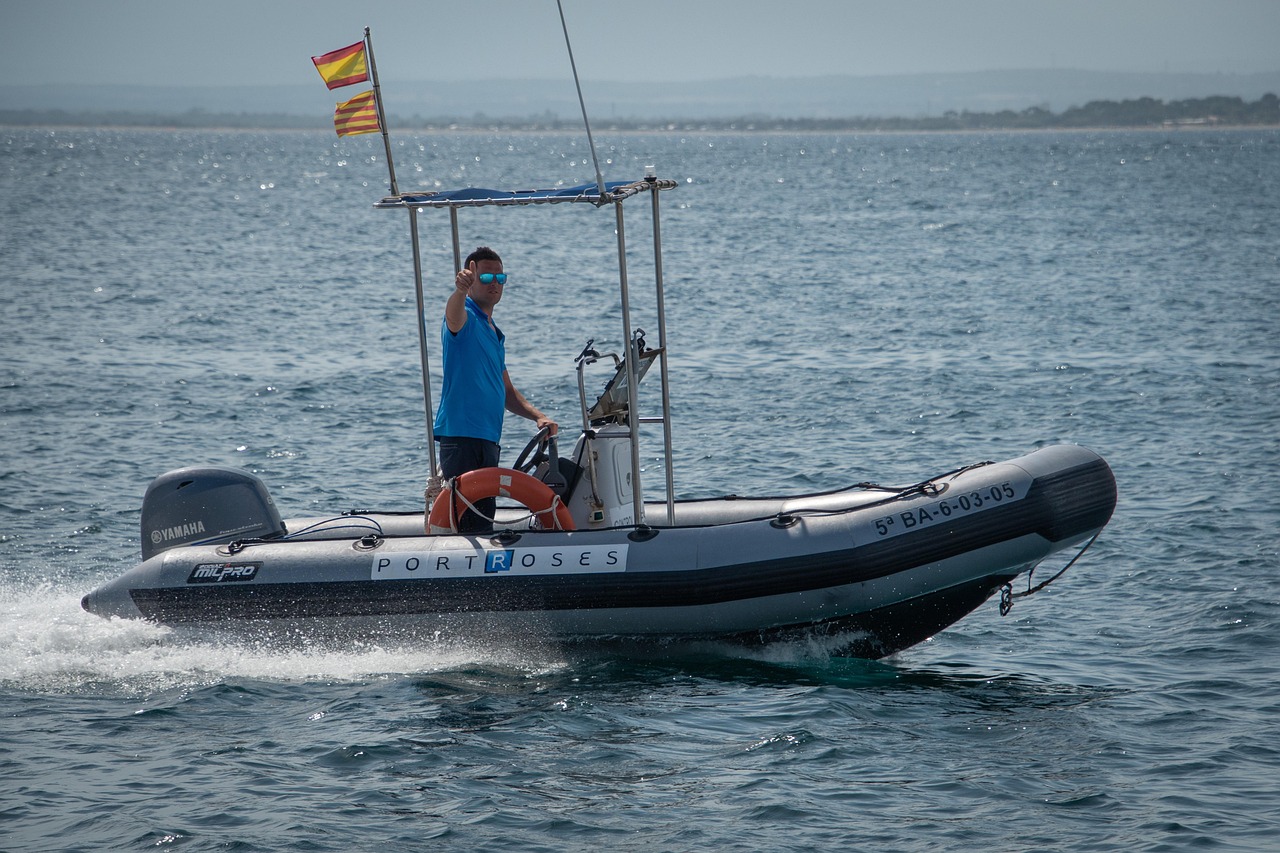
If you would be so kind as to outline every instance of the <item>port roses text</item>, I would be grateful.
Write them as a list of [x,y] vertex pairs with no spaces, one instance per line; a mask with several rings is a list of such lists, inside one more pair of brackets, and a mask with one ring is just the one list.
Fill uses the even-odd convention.
[[563,547],[537,547],[506,549],[457,549],[383,554],[374,558],[371,568],[371,579],[376,580],[397,580],[429,577],[490,575],[504,573],[529,575],[618,572],[626,569],[628,545],[623,544]]

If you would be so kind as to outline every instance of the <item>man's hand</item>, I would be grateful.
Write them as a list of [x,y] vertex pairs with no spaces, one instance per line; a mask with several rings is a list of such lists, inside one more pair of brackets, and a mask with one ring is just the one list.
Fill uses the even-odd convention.
[[475,280],[474,262],[465,269],[459,271],[455,277],[455,290],[446,303],[445,318],[447,326],[453,334],[457,334],[467,322],[466,300],[472,284]]
[[475,274],[473,269],[469,267],[458,272],[455,278],[455,287],[457,291],[464,294],[468,293],[475,280]]

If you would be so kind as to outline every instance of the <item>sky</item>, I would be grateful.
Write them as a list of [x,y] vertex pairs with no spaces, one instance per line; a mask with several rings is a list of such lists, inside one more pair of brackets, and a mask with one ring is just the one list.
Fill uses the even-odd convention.
[[[838,74],[877,75],[1050,68],[1137,72],[1253,73],[1280,70],[1280,0],[768,0],[562,0],[578,70],[583,80],[654,82],[702,81],[754,75],[790,78]],[[314,83],[319,79],[308,58],[359,40],[370,25],[379,76],[384,80],[566,79],[570,71],[555,0],[91,0],[0,0],[0,81],[6,84],[236,85]]]

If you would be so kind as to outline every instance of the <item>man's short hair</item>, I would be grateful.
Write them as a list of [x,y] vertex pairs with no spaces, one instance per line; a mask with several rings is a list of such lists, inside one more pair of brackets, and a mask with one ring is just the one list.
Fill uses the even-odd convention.
[[471,253],[466,259],[465,267],[469,267],[473,262],[486,261],[495,261],[501,264],[502,262],[500,256],[493,250],[486,246],[480,246]]

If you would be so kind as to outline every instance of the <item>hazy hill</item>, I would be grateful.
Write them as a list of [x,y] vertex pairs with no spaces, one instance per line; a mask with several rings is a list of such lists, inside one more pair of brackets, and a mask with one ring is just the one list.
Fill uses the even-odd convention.
[[[786,118],[833,118],[857,116],[936,116],[951,111],[991,112],[1039,107],[1059,112],[1095,100],[1121,100],[1145,97],[1173,100],[1223,95],[1255,100],[1268,92],[1280,92],[1280,71],[1263,74],[1142,74],[1057,70],[802,78],[743,78],[674,84],[650,84],[583,81],[589,111],[597,118],[676,119],[763,116]],[[143,113],[180,114],[194,109],[220,113],[260,113],[328,117],[336,100],[359,91],[360,87],[329,93],[317,78],[315,85],[240,87],[125,86],[0,86],[0,110],[129,111]],[[497,80],[444,83],[383,80],[383,92],[389,113],[423,118],[520,117],[552,115],[571,120],[580,113],[571,80]]]

